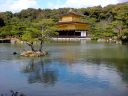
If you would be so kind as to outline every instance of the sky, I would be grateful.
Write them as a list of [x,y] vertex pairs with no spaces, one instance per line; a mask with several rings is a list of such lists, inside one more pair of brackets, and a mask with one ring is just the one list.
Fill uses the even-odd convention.
[[43,9],[48,8],[52,9],[57,8],[69,7],[72,8],[83,8],[96,6],[101,5],[103,7],[110,4],[115,4],[124,2],[128,2],[128,0],[0,0],[0,12],[8,11],[17,12],[21,11],[22,9],[33,8],[37,8],[35,9],[39,8]]

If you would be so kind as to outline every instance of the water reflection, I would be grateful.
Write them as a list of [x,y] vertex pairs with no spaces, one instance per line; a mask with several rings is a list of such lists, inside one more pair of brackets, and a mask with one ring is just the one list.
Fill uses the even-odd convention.
[[[28,96],[86,96],[127,96],[128,92],[128,46],[118,45],[101,44],[89,43],[84,44],[76,43],[54,43],[54,45],[47,45],[48,51],[49,51],[49,55],[45,57],[39,58],[26,58],[18,56],[15,56],[9,55],[10,50],[9,51],[10,45],[7,46],[5,45],[1,47],[0,45],[0,54],[2,55],[0,58],[0,93],[6,93],[7,90],[13,89],[19,92],[19,91],[24,93]],[[16,50],[15,46],[11,46],[13,47],[11,49]]]
[[56,71],[51,68],[46,64],[49,63],[48,61],[44,63],[43,59],[38,60],[32,59],[31,59],[29,63],[30,64],[25,65],[22,70],[23,72],[28,74],[28,81],[29,83],[33,83],[37,82],[42,83],[48,85],[54,85],[57,80],[57,75]]
[[112,69],[116,68],[117,71],[121,77],[123,81],[125,81],[128,85],[128,59],[114,58],[101,58],[95,57],[97,58],[88,58],[87,61],[85,59],[86,62],[90,62],[94,64],[101,65],[105,64],[108,68],[112,68]]

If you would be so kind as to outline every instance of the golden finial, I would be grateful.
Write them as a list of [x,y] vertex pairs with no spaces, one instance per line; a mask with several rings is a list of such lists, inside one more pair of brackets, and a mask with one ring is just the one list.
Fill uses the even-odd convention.
[[72,10],[70,7],[69,12],[73,12],[73,8]]

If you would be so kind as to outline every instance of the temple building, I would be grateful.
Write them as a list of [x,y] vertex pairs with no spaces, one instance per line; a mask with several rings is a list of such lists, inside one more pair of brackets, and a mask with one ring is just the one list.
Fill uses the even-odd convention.
[[89,29],[89,24],[87,23],[81,22],[81,19],[83,16],[74,12],[71,10],[66,14],[64,14],[60,16],[60,20],[61,21],[57,22],[57,24],[59,35],[58,37],[62,38],[60,37],[67,38],[77,38],[75,37],[79,38],[83,38],[87,37],[87,33]]

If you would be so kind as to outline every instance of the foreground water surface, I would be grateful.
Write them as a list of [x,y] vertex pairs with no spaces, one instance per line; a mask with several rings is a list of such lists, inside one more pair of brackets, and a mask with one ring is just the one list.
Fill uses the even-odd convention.
[[24,47],[20,45],[3,44],[0,44],[0,94],[4,94],[8,96],[10,96],[10,90],[12,90],[24,93],[27,96],[128,96],[128,46],[126,45],[107,44],[103,43],[87,42],[65,42],[60,43],[54,43],[46,45],[45,48],[47,48],[49,55],[39,58],[28,58],[22,57],[18,55],[15,56],[11,54],[15,51],[18,52],[23,51]]

